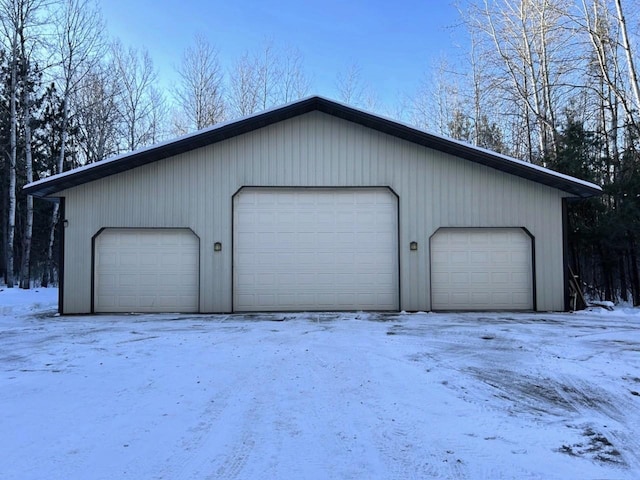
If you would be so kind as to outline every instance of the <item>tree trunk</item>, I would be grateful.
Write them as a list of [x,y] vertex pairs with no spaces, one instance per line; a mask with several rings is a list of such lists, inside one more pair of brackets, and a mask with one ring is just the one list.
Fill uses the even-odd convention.
[[638,264],[636,252],[636,244],[632,237],[630,239],[630,247],[629,254],[630,252],[631,270],[631,280],[632,286],[633,306],[640,306],[640,273],[638,268]]
[[[8,197],[6,189],[8,188],[8,178],[1,178],[0,193],[2,200],[0,207],[2,208],[1,213],[2,216],[0,220],[2,223],[2,254],[0,257],[0,268],[1,280],[5,285],[7,282],[7,273],[6,266],[7,262],[6,253],[6,248],[8,244],[7,230],[6,226],[8,225]],[[8,168],[8,155],[5,160],[5,168]]]
[[54,203],[50,225],[49,234],[49,238],[47,252],[47,256],[45,268],[45,274],[47,277],[43,279],[43,287],[48,286],[49,282],[54,280],[53,254],[55,238],[56,229],[59,219],[59,203]]
[[17,126],[16,109],[17,79],[17,62],[16,53],[17,33],[14,33],[13,49],[11,63],[10,105],[10,147],[9,170],[9,204],[7,244],[6,248],[7,268],[7,288],[14,288],[14,243],[15,231],[16,209],[16,158],[17,154],[16,133]]
[[619,264],[620,286],[620,299],[625,302],[629,301],[628,300],[628,288],[625,267],[625,256],[623,251],[619,256]]
[[[27,202],[26,220],[23,241],[23,251],[20,282],[20,288],[26,289],[30,289],[30,273],[31,268],[30,261],[33,225],[33,196],[27,195],[26,204]],[[24,118],[25,140],[26,182],[30,184],[33,180],[33,169],[31,139],[31,105],[29,95],[25,87],[24,100]]]
[[555,106],[552,97],[552,89],[550,67],[550,58],[547,50],[549,41],[548,38],[547,21],[547,5],[543,2],[541,6],[540,30],[538,33],[540,48],[539,54],[541,82],[542,96],[542,110],[544,117],[544,121],[541,128],[545,138],[544,145],[545,149],[543,153],[546,158],[550,155],[556,156],[558,152],[557,137],[557,131],[555,115]]
[[613,301],[612,277],[611,266],[609,262],[609,258],[605,254],[605,252],[601,244],[598,247],[600,259],[600,266],[602,274],[602,279],[604,291],[604,300],[609,301]]
[[[53,207],[50,225],[46,264],[45,267],[45,273],[43,277],[43,286],[53,280],[54,276],[53,271],[53,255],[56,230],[59,219],[59,203],[55,202]],[[63,113],[61,133],[61,143],[60,152],[57,165],[57,173],[62,173],[64,165],[65,152],[65,148],[68,134],[67,130],[68,122],[68,100],[69,92],[65,91],[63,99]]]
[[622,45],[626,55],[628,70],[630,85],[635,98],[635,109],[636,111],[640,110],[640,87],[638,82],[638,78],[633,59],[633,56],[626,25],[626,21],[624,17],[621,4],[621,0],[616,0],[615,3],[622,40]]

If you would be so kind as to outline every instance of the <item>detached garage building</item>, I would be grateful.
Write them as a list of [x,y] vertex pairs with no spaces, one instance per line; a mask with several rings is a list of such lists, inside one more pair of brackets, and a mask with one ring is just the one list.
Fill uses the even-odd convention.
[[29,194],[62,202],[63,266],[60,309],[62,313],[125,312],[212,312],[346,310],[561,310],[565,308],[564,210],[567,198],[586,198],[602,192],[598,186],[460,142],[447,139],[319,97],[313,97],[35,182],[24,188]]

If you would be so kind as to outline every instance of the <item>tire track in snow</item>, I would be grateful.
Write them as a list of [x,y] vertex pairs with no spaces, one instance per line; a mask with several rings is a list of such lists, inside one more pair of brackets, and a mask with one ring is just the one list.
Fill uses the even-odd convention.
[[[464,460],[469,452],[454,451],[445,447],[438,434],[430,429],[427,421],[421,418],[405,417],[406,412],[420,412],[424,406],[407,404],[401,393],[409,387],[423,393],[427,404],[429,397],[428,392],[433,381],[429,374],[434,359],[425,349],[423,332],[420,332],[414,346],[417,353],[401,358],[394,356],[394,342],[389,343],[390,352],[378,351],[374,357],[376,361],[375,370],[385,370],[383,374],[387,388],[390,383],[399,394],[386,403],[374,402],[374,411],[378,421],[373,430],[374,444],[388,470],[385,478],[399,479],[415,479],[434,478],[463,479],[468,478],[469,473]],[[406,385],[404,378],[424,378],[424,384]],[[416,369],[422,373],[416,375]],[[406,347],[406,338],[403,342]]]
[[228,388],[216,393],[207,406],[203,409],[199,415],[202,419],[194,426],[187,430],[187,437],[183,437],[178,451],[169,457],[163,462],[164,466],[160,472],[154,477],[158,479],[183,479],[185,480],[194,478],[194,473],[193,464],[202,462],[200,458],[204,453],[204,446],[210,443],[210,439],[215,433],[212,426],[215,422],[228,407],[233,389]]
[[[296,411],[278,411],[286,419],[285,423],[293,427],[297,438],[285,440],[285,445],[297,447],[295,451],[295,466],[286,461],[302,478],[308,478],[311,471],[315,477],[321,472],[322,479],[367,478],[371,469],[371,460],[363,446],[369,442],[367,434],[359,425],[363,423],[362,410],[368,411],[359,401],[355,404],[353,394],[358,387],[353,385],[357,380],[348,380],[355,364],[345,361],[343,355],[333,355],[334,350],[341,347],[325,343],[326,328],[318,329],[314,325],[311,330],[306,330],[303,334],[305,339],[291,364],[291,369],[286,372],[288,376],[303,379],[295,392],[291,392],[290,401],[294,401]],[[278,476],[291,476],[291,472],[280,471],[272,472]],[[324,338],[319,344],[317,338]]]
[[[213,479],[217,479],[222,478],[232,480],[238,478],[242,472],[256,444],[251,432],[251,426],[257,417],[254,408],[247,415],[240,437],[233,445],[228,454],[224,456],[220,465],[216,468],[215,472],[210,474],[202,478]],[[214,468],[217,466],[214,464]]]
[[[183,436],[178,452],[167,458],[164,462],[164,466],[155,478],[162,479],[179,479],[187,480],[195,478],[207,478],[211,470],[211,464],[218,454],[218,450],[223,442],[221,438],[222,426],[228,421],[229,411],[234,409],[234,405],[242,404],[239,394],[252,376],[251,364],[247,364],[242,368],[234,367],[235,375],[232,382],[225,382],[223,388],[219,388],[209,399],[197,414],[197,423],[187,430]],[[238,334],[234,339],[233,335],[228,338],[228,342],[242,341],[243,326],[239,329],[232,326],[224,328]],[[232,349],[227,353],[228,361],[237,360],[235,353],[236,349]],[[241,470],[241,465],[229,465],[229,473]],[[223,380],[219,379],[213,384],[218,388]],[[222,478],[232,478],[226,476]]]
[[[251,459],[257,456],[264,458],[271,444],[279,441],[288,422],[283,421],[282,412],[274,411],[279,402],[275,399],[274,385],[278,384],[276,379],[283,376],[293,376],[290,366],[290,352],[270,343],[274,339],[272,330],[264,340],[265,345],[258,345],[263,350],[261,355],[248,355],[239,362],[243,365],[243,374],[241,378],[236,378],[227,398],[225,407],[216,421],[208,425],[209,434],[200,440],[198,449],[205,454],[192,459],[187,468],[195,473],[197,478],[223,478],[228,479],[269,477],[263,470],[252,473]],[[263,353],[271,351],[270,357]],[[264,463],[257,468],[265,468]],[[263,363],[255,363],[258,359]]]

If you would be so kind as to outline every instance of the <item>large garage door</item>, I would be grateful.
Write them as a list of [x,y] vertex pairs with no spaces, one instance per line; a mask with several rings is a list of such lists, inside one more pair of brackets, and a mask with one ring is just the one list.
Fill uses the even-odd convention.
[[193,232],[187,229],[105,229],[95,238],[95,257],[94,312],[198,312],[199,268],[199,241]]
[[398,280],[397,211],[397,198],[387,189],[289,189],[247,188],[238,193],[234,200],[234,311],[368,310],[397,310],[399,306]]
[[438,231],[431,239],[431,270],[432,310],[533,310],[533,284],[531,238],[522,228],[445,228]]

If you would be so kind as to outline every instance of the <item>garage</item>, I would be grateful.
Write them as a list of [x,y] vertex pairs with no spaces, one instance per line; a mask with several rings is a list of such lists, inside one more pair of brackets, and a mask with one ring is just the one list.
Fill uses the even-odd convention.
[[387,188],[243,188],[234,197],[233,208],[234,228],[233,289],[234,311],[389,310],[399,310],[398,223],[397,196]]
[[534,309],[532,239],[523,228],[441,228],[431,237],[431,275],[432,309],[437,310],[530,310]]
[[601,195],[601,187],[524,161],[436,135],[320,97],[314,96],[162,143],[33,182],[23,193],[60,203],[60,313],[83,314],[98,311],[194,311],[210,313],[265,311],[306,311],[562,310],[570,305],[566,287],[568,254],[564,251],[568,202]]
[[94,309],[95,313],[130,312],[197,312],[199,308],[199,239],[190,229],[127,229],[109,228],[103,230],[95,237],[94,250]]

